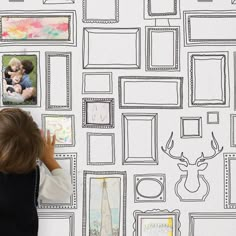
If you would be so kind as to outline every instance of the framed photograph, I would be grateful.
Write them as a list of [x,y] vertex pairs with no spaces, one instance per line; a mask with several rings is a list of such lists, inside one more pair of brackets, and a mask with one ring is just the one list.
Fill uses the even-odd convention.
[[134,214],[135,221],[133,225],[134,227],[134,236],[148,236],[153,235],[170,236],[179,236],[181,235],[180,228],[180,223],[179,219],[180,215],[180,211],[178,210],[171,211],[165,210],[153,209],[155,210],[149,210],[144,212],[140,211],[135,211]]
[[29,11],[25,10],[23,11],[1,11],[0,15],[1,31],[0,42],[0,46],[37,45],[41,45],[76,46],[76,11]]
[[83,98],[83,103],[82,105],[83,109],[82,114],[83,112],[83,128],[114,128],[114,99],[112,98]]
[[46,114],[42,115],[42,123],[43,129],[45,132],[49,130],[51,135],[55,134],[56,136],[56,142],[55,146],[58,147],[70,147],[75,146],[75,136],[74,132],[75,128],[74,119],[74,115],[49,115]]
[[83,190],[83,236],[100,235],[107,235],[126,236],[126,221],[127,181],[126,172],[108,172],[100,171],[94,172],[88,171],[84,171]]
[[202,138],[202,118],[200,117],[181,117],[180,120],[180,130],[181,138]]
[[123,164],[140,165],[158,165],[158,114],[136,113],[130,113],[128,114],[122,114],[122,138],[123,160]]
[[1,105],[4,106],[34,107],[41,107],[41,87],[40,64],[40,52],[12,52],[10,53],[0,53],[1,57],[2,67],[2,84],[1,82],[2,94]]

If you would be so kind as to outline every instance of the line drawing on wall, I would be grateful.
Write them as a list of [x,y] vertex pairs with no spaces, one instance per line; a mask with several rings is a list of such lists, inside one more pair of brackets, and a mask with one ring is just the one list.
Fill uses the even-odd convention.
[[232,147],[236,147],[236,136],[235,138],[236,134],[236,114],[231,114],[230,117],[230,146]]
[[[77,208],[77,154],[75,153],[55,153],[54,157],[61,167],[69,173],[71,177],[71,182],[73,186],[73,193],[69,199],[67,201],[63,202],[53,202],[45,200],[40,200],[39,205],[39,209],[73,209]],[[46,174],[49,174],[49,170],[48,173]]]
[[214,45],[216,46],[221,45],[236,45],[236,33],[230,30],[229,24],[232,25],[236,24],[236,11],[184,11],[184,26],[185,42],[185,46],[196,46],[205,45],[209,46]]
[[82,103],[82,127],[85,128],[114,128],[114,99],[112,98],[83,98]]
[[41,236],[49,235],[52,236],[74,236],[75,218],[75,217],[73,212],[38,212],[39,222],[39,230],[38,235]]
[[[218,212],[195,212],[193,213],[189,213],[189,236],[194,236],[211,235],[218,236],[227,235],[233,235],[236,229],[236,213],[230,212],[232,213]],[[214,227],[212,227],[212,224],[214,224]]]
[[113,133],[87,133],[87,164],[90,165],[114,165],[115,163],[115,134]]
[[82,93],[85,94],[112,94],[113,92],[113,83],[112,72],[84,72],[82,76]]
[[220,147],[215,137],[213,131],[212,134],[211,147],[213,150],[213,155],[207,156],[201,151],[201,156],[197,158],[194,164],[190,162],[188,158],[184,156],[183,152],[179,155],[175,155],[171,153],[171,152],[174,147],[173,132],[172,132],[165,146],[166,147],[161,147],[162,151],[171,158],[180,161],[177,165],[181,171],[186,172],[186,175],[181,175],[175,186],[175,193],[178,198],[182,201],[191,202],[199,202],[204,201],[209,194],[210,186],[208,182],[205,178],[204,175],[200,175],[199,171],[204,171],[208,166],[207,161],[214,158],[218,155],[223,151],[223,147]]
[[9,2],[24,2],[24,0],[9,0]]
[[126,172],[114,171],[84,171],[83,184],[84,188],[83,189],[83,236],[89,236],[93,232],[102,235],[109,235],[126,236],[126,219],[127,183],[127,179]]
[[[179,236],[181,235],[180,228],[181,224],[180,223],[180,211],[178,210],[171,211],[167,210],[154,209],[152,210],[142,211],[138,210],[134,211],[134,218],[135,220],[133,225],[134,231],[133,236],[140,236],[159,235],[166,235]],[[152,227],[149,226],[151,225]]]
[[122,114],[122,139],[123,159],[122,164],[140,165],[158,165],[158,114],[140,113],[128,113],[126,114]]
[[[29,11],[26,10],[22,11],[0,11],[1,34],[0,41],[0,46],[32,45],[34,46],[38,45],[41,46],[45,45],[52,46],[52,45],[59,46],[76,46],[77,35],[76,20],[76,11],[43,11],[45,10]],[[62,26],[68,30],[61,29]],[[17,30],[16,26],[19,27]]]
[[183,109],[183,78],[179,77],[167,77],[145,76],[123,76],[119,78],[119,104],[120,108],[125,109]]
[[178,19],[181,17],[180,12],[180,0],[144,0],[144,8],[143,6],[144,12],[144,19],[170,19]]
[[[228,52],[193,52],[188,53],[189,61],[189,106],[202,107],[228,107],[230,102],[229,93],[229,79],[228,56]],[[214,90],[211,88],[214,84]]]
[[138,175],[134,175],[134,202],[138,203],[151,202],[165,202],[166,200],[166,175],[164,174],[136,174]]
[[181,117],[180,120],[180,137],[183,138],[189,139],[190,138],[202,138],[202,117]]
[[211,112],[207,112],[207,124],[218,124],[220,123],[219,112],[217,111],[213,111]]
[[71,4],[75,3],[75,0],[43,0],[43,4]]
[[139,69],[141,64],[141,28],[84,28],[83,33],[83,68],[86,69]]
[[232,5],[233,4],[236,4],[236,1],[235,0],[231,0]]
[[[45,56],[46,66],[46,110],[53,110],[57,111],[60,110],[64,111],[68,110],[72,110],[72,80],[71,76],[72,70],[71,59],[72,55],[71,52],[46,52]],[[57,95],[60,94],[60,96]]]
[[83,22],[86,23],[118,23],[119,21],[119,0],[83,0]]
[[180,27],[175,27],[146,27],[146,71],[176,71],[180,70]]

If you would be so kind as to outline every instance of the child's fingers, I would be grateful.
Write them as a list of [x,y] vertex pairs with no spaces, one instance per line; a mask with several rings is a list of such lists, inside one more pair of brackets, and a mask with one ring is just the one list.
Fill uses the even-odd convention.
[[46,142],[46,137],[45,139],[44,131],[42,129],[40,130],[41,136],[44,142]]
[[47,144],[51,144],[51,139],[50,132],[51,131],[47,130]]
[[56,135],[54,133],[53,137],[52,144],[54,147],[56,140]]

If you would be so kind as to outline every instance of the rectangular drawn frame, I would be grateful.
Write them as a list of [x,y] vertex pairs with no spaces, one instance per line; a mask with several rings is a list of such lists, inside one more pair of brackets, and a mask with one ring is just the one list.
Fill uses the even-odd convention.
[[43,0],[43,4],[71,4],[75,3],[75,0]]
[[[181,138],[187,139],[194,138],[202,138],[202,117],[181,117],[180,120],[180,130]],[[187,120],[194,121],[198,121],[198,134],[196,135],[185,135],[184,128],[184,121],[186,121]]]
[[[62,11],[58,10],[54,11],[39,10],[31,11],[26,10],[22,11],[0,11],[0,25],[2,17],[12,17],[10,16],[19,17],[27,17],[31,18],[36,17],[47,17],[52,16],[65,17],[69,17],[70,21],[68,22],[70,23],[69,36],[68,40],[49,40],[51,39],[45,40],[25,40],[27,39],[21,40],[2,40],[0,36],[0,46],[15,46],[22,45],[37,46],[35,45],[41,46],[46,45],[44,46],[49,46],[53,45],[58,46],[76,46],[77,42],[76,43],[77,37],[77,32],[76,19],[77,19],[76,15],[76,11]],[[3,30],[1,29],[0,29],[1,32]]]
[[39,209],[76,209],[77,207],[77,154],[75,153],[55,153],[54,155],[56,160],[69,160],[70,162],[71,173],[70,171],[71,182],[73,186],[73,192],[71,196],[70,197],[70,203],[43,203],[43,201],[41,199],[39,202]]
[[[68,111],[72,110],[72,74],[71,76],[72,70],[72,62],[71,60],[72,56],[71,52],[46,52],[45,56],[46,66],[46,110],[63,111]],[[51,70],[50,63],[51,65],[50,58],[52,57],[65,57],[66,59],[66,69],[65,67],[66,73],[66,106],[64,105],[55,105],[51,104],[50,93],[51,95]]]
[[123,231],[119,232],[119,236],[126,236],[126,216],[127,196],[127,175],[125,171],[84,171],[83,178],[83,211],[82,230],[82,236],[90,236],[87,234],[88,220],[87,210],[88,208],[87,203],[88,193],[88,189],[86,188],[87,178],[88,175],[91,175],[95,177],[98,176],[109,176],[107,177],[114,176],[121,176],[123,179],[123,194],[122,192],[121,195],[121,200],[123,207],[122,206],[123,217],[120,216],[120,222],[122,225],[122,230]]

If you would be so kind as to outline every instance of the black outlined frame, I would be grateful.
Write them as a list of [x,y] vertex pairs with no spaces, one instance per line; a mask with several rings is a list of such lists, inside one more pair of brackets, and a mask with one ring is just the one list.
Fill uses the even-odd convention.
[[[222,32],[222,30],[227,29],[229,25],[227,19],[231,18],[236,20],[236,11],[184,11],[184,40],[185,46],[196,46],[205,45],[209,46],[214,45],[236,45],[236,35],[231,38],[227,37],[223,38],[222,35],[227,35],[228,37],[229,30],[228,33]],[[192,20],[195,20],[194,27],[195,25],[195,30],[202,30],[201,33],[203,35],[199,35],[198,36],[199,32],[194,32],[195,38],[192,37],[193,31],[193,25],[191,24]],[[219,34],[218,38],[212,36],[207,38],[207,33],[212,32],[210,31],[214,29],[219,31],[212,33]],[[216,19],[213,21],[208,24],[207,20],[211,20]],[[220,23],[226,23],[221,26]],[[202,22],[196,22],[196,20],[201,21]],[[205,28],[208,31],[204,31]],[[205,20],[203,23],[203,18]],[[224,18],[226,21],[224,22]],[[213,26],[217,25],[217,27]]]
[[[85,94],[112,94],[113,90],[113,85],[112,72],[84,72],[82,76],[82,93]],[[103,75],[104,77],[107,76],[109,77],[109,90],[97,91],[99,90],[95,91],[94,89],[94,91],[86,89],[86,76],[94,76],[94,77],[98,76],[99,77]]]
[[[144,0],[144,8],[143,6],[144,12],[144,19],[178,19],[181,17],[180,12],[180,0],[172,0],[173,2],[173,10],[168,11],[156,12],[152,11],[152,0]],[[159,6],[161,6],[165,0],[158,0],[160,1]]]
[[[141,63],[141,28],[84,28],[83,33],[83,69],[140,69]],[[106,58],[106,63],[100,63],[101,60],[100,55],[93,56],[93,61],[95,57],[97,62],[91,62],[90,55],[93,51],[89,50],[90,44],[89,40],[91,39],[91,36],[93,36],[93,42],[98,41],[94,39],[95,34],[104,36],[105,35],[119,35],[122,37],[129,36],[130,41],[130,34],[134,35],[134,39],[133,42],[135,49],[132,53],[136,55],[130,55],[136,57],[132,59],[132,63],[123,63],[122,61],[124,58],[127,59],[127,49],[122,49],[125,56],[120,62],[119,58],[113,63],[111,58]],[[116,44],[120,41],[117,37],[118,42],[114,43],[114,45],[109,48],[107,44],[103,46],[107,51],[111,51],[115,48],[120,48],[118,57],[122,55],[121,48]],[[102,47],[98,44],[99,48]]]
[[75,3],[75,0],[43,0],[43,4],[71,4]]
[[[34,108],[41,107],[42,105],[42,97],[41,78],[42,80],[41,73],[41,63],[40,52],[38,51],[21,51],[23,52],[18,51],[16,52],[9,52],[3,53],[5,52],[0,53],[1,57],[1,66],[3,69],[3,56],[25,56],[36,56],[37,58],[37,104],[35,105],[28,105],[24,104],[14,105],[9,104],[5,105],[3,103],[3,99],[1,95],[1,101],[0,106],[5,107],[16,107],[16,106],[20,108],[20,107],[27,108]],[[3,91],[3,87],[2,82],[0,83],[1,91]],[[3,95],[3,92],[2,93]]]
[[38,46],[53,46],[51,45],[60,46],[76,46],[77,42],[77,32],[76,19],[77,19],[76,15],[76,11],[58,11],[60,10],[53,11],[49,11],[41,10],[31,11],[25,10],[23,11],[1,11],[0,14],[0,22],[1,24],[0,33],[2,36],[2,18],[4,17],[11,18],[9,17],[20,18],[26,18],[24,17],[30,18],[39,17],[37,18],[50,17],[68,17],[68,19],[70,27],[68,31],[69,35],[68,39],[66,40],[62,39],[56,40],[47,39],[43,40],[39,39],[40,40],[33,40],[21,39],[17,40],[9,39],[2,39],[0,36],[0,46],[17,46],[21,45]]
[[[142,229],[143,223],[142,221],[146,219],[149,220],[154,219],[152,220],[156,220],[160,219],[161,220],[166,219],[167,221],[170,219],[172,220],[173,224],[172,229],[173,231],[171,235],[175,236],[179,236],[181,235],[180,228],[180,211],[178,210],[170,211],[166,210],[154,209],[153,210],[141,211],[140,210],[134,211],[134,216],[135,222],[134,220],[133,229],[134,229],[133,236],[142,236]],[[157,222],[156,225],[158,225]],[[153,226],[155,225],[154,223]],[[161,226],[156,226],[159,227]]]
[[[62,220],[68,220],[69,226],[69,234],[67,235],[62,235],[65,236],[74,236],[75,230],[75,216],[73,212],[38,212],[38,216],[39,220],[42,219],[48,220],[49,221],[51,219],[55,220],[55,219],[59,221]],[[43,236],[42,234],[41,236]]]
[[[228,52],[190,52],[188,53],[189,61],[189,66],[188,64],[189,72],[189,107],[228,107],[229,105],[230,100],[229,95],[229,75],[228,60],[229,56]],[[205,61],[205,63],[207,63],[215,61],[217,64],[220,60],[220,68],[218,68],[218,70],[220,74],[220,88],[217,90],[221,90],[221,97],[217,98],[196,98],[200,95],[196,93],[198,89],[198,91],[201,90],[196,88],[197,80],[197,72],[196,63],[200,61],[200,62]],[[208,73],[205,71],[201,71],[198,73]],[[206,65],[204,69],[207,69]],[[216,68],[213,70],[216,71]],[[202,67],[202,62],[201,65]]]
[[236,147],[236,134],[235,129],[236,131],[235,127],[236,123],[236,114],[231,114],[230,117],[230,146],[232,147]]
[[[180,120],[180,137],[185,139],[198,138],[202,138],[202,117],[181,117]],[[185,125],[185,121],[190,121],[197,122],[197,132],[195,132],[191,134],[186,134]]]
[[[217,111],[210,111],[212,112],[207,112],[207,124],[219,124],[220,120],[219,116],[219,112]],[[214,115],[216,118],[215,120],[211,120],[211,117],[209,117]]]
[[[91,132],[87,133],[87,164],[90,165],[114,165],[115,163],[115,134],[113,133],[89,133]],[[111,141],[111,160],[110,162],[106,161],[93,162],[91,159],[91,137],[110,137]],[[106,147],[103,148],[107,148],[107,145]]]
[[[236,222],[236,213],[232,212],[228,213],[222,212],[192,212],[194,213],[189,213],[189,236],[200,236],[200,234],[196,235],[195,233],[196,225],[196,221],[199,220],[204,221],[202,220],[208,221],[206,220],[211,220],[210,224],[211,222],[212,224],[212,220],[217,220],[217,225],[216,225],[213,227],[211,226],[213,225],[209,224],[209,227],[211,227],[214,229],[214,233],[218,232],[217,231],[217,227],[218,227],[223,224],[218,220],[226,221],[229,220],[235,220]],[[230,228],[228,224],[227,224],[226,228]],[[226,235],[228,235],[227,232]],[[204,230],[206,230],[205,228]]]
[[[85,128],[102,128],[106,129],[110,128],[114,128],[114,99],[112,98],[83,98],[82,103],[82,127]],[[103,115],[103,117],[108,117],[109,122],[105,123],[101,122],[89,122],[88,120],[90,116],[96,116],[95,112],[93,115],[89,114],[88,108],[89,104],[102,104],[107,105],[108,103],[109,107],[107,113],[107,114],[100,114],[100,119],[102,119],[101,115],[102,116]]]
[[[138,175],[134,175],[134,201],[135,203],[154,202],[165,202],[166,200],[166,175],[164,174],[136,174]],[[155,193],[156,194],[150,193],[152,194],[144,193],[140,192],[139,187],[142,183],[143,182],[145,182],[146,180],[147,184],[145,185],[148,185],[148,182],[152,182],[160,186],[160,191]],[[154,185],[151,186],[153,187],[147,186],[147,190],[148,189],[152,191],[154,187]]]
[[[128,113],[126,114],[122,114],[122,155],[123,153],[122,164],[125,165],[158,165],[158,114],[142,113]],[[146,121],[148,126],[149,124],[150,129],[149,133],[150,137],[150,142],[149,146],[152,150],[148,150],[148,153],[141,157],[139,156],[130,156],[130,149],[131,151],[130,142],[130,134],[132,134],[131,130],[129,128],[129,123],[133,121],[136,123],[138,121],[142,123]],[[137,135],[138,134],[134,135],[133,136],[141,138],[141,134]],[[132,144],[133,143],[137,141],[132,140]],[[136,146],[132,148],[136,149],[138,147]],[[140,142],[138,145],[140,146]]]
[[39,202],[39,209],[76,209],[77,207],[77,154],[75,153],[55,153],[54,155],[55,161],[56,159],[59,163],[60,165],[60,160],[65,161],[65,160],[70,162],[70,172],[71,182],[73,186],[73,192],[71,196],[70,197],[70,202],[68,203],[62,203],[50,202],[50,203],[40,199]]
[[[176,71],[180,70],[180,27],[175,27],[171,26],[173,27],[146,27],[146,71]],[[152,35],[156,33],[160,33],[158,34],[163,35],[164,33],[171,34],[172,34],[173,40],[172,44],[173,46],[173,50],[171,54],[171,56],[172,64],[170,64],[164,65],[162,62],[160,65],[156,64],[158,65],[153,64],[152,57],[153,59],[153,53],[154,53],[152,48],[153,46],[153,39]],[[161,47],[164,48],[170,48],[167,43],[166,40]]]
[[[72,74],[71,76],[72,70],[72,56],[71,52],[46,52],[45,56],[46,68],[46,110],[63,111],[68,111],[72,110]],[[66,60],[65,70],[66,76],[65,81],[66,79],[65,85],[66,83],[66,100],[63,104],[59,105],[51,104],[51,93],[52,93],[51,89],[53,86],[51,85],[51,81],[53,78],[53,76],[51,76],[52,71],[51,66],[51,59],[54,58],[65,58]],[[56,93],[60,96],[62,94],[58,93]]]
[[120,215],[120,227],[121,229],[118,236],[126,236],[126,216],[127,196],[127,175],[125,171],[84,171],[83,174],[83,210],[82,231],[82,236],[89,236],[88,230],[89,226],[89,213],[88,215],[87,211],[89,208],[89,204],[88,197],[90,189],[90,183],[88,183],[88,178],[90,181],[91,177],[96,178],[111,178],[116,177],[121,179],[121,193],[120,200],[121,204],[120,209],[121,214]]
[[[113,0],[114,2],[115,11],[113,8],[112,11],[114,11],[114,17],[109,19],[110,18],[97,19],[99,18],[89,18],[87,15],[87,2],[92,0],[83,0],[83,22],[86,23],[107,23],[105,24],[112,23],[118,23],[119,21],[119,0]],[[97,10],[95,11],[99,11],[100,10],[95,7],[97,6],[92,6]],[[97,2],[98,2],[98,0],[94,0]]]
[[47,126],[46,124],[46,120],[49,116],[50,119],[50,117],[55,118],[69,118],[71,121],[70,130],[71,128],[71,143],[69,144],[57,144],[56,142],[55,147],[74,147],[75,145],[75,119],[74,115],[67,115],[51,114],[43,114],[41,115],[42,123],[42,128],[44,131],[44,132],[48,131],[46,130]]
[[[119,107],[122,109],[182,109],[183,107],[183,78],[181,77],[168,77],[148,76],[126,76],[122,77],[119,77]],[[157,84],[155,85],[162,84],[166,84],[172,86],[172,91],[174,91],[172,100],[176,100],[175,101],[168,104],[168,102],[164,103],[155,104],[151,98],[151,103],[148,103],[144,101],[139,103],[137,101],[138,97],[136,96],[132,99],[136,102],[129,103],[124,100],[126,100],[126,96],[128,93],[125,89],[125,85],[129,83],[129,84],[134,83],[135,86],[137,83],[144,84],[146,85],[144,86],[141,85],[141,89],[146,88],[149,83],[150,83],[150,90],[152,89],[155,83]],[[153,94],[149,91],[143,95],[140,96],[141,91],[138,93],[140,97],[138,98],[146,97],[151,94]],[[168,99],[171,97],[170,90],[169,90],[161,94],[163,95],[168,94]],[[157,97],[157,93],[153,91],[152,92],[154,92],[153,96]],[[163,92],[164,88],[160,88]],[[131,90],[134,91],[135,87]],[[133,91],[131,95],[134,93]]]
[[[236,164],[236,154],[234,153],[224,153],[224,174],[225,178],[224,187],[224,208],[227,209],[236,209],[236,198],[234,203],[232,200],[232,193],[231,195],[233,185],[232,182],[232,178],[231,174],[233,170],[232,169],[232,163],[234,160]],[[234,170],[235,172],[236,170],[236,169]]]

